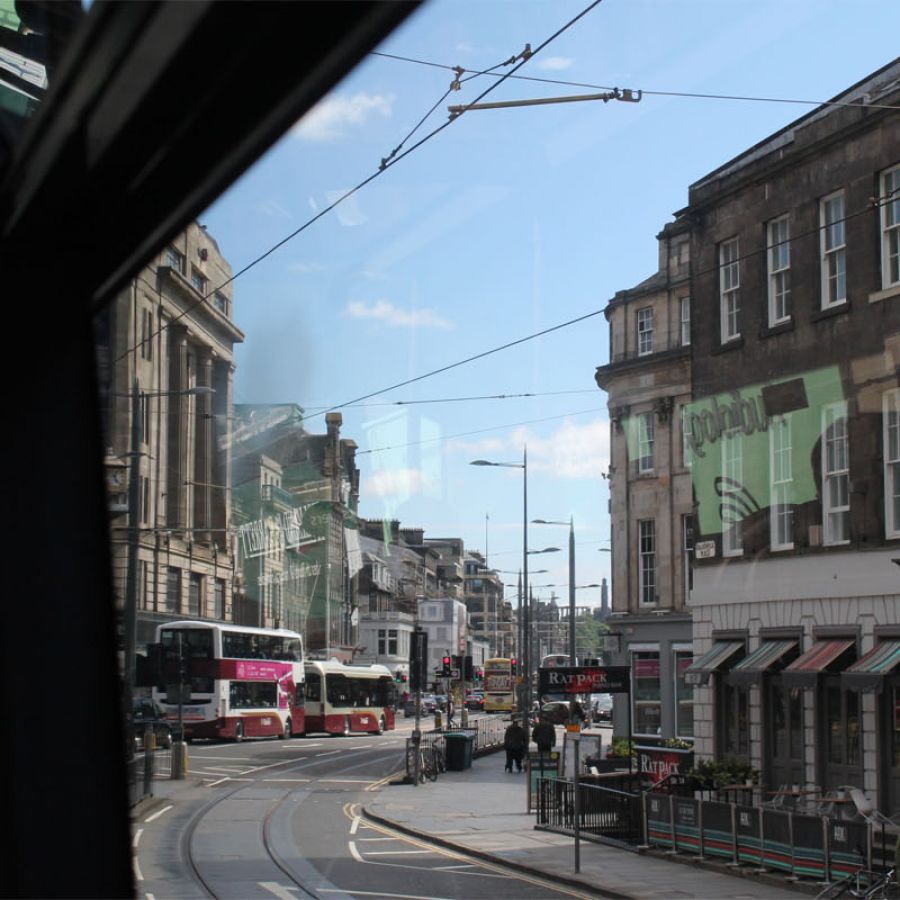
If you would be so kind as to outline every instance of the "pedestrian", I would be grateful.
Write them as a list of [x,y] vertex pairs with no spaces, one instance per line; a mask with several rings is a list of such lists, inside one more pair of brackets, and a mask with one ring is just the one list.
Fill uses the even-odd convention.
[[528,734],[519,722],[517,717],[514,717],[511,723],[507,728],[504,735],[504,748],[506,752],[506,760],[505,771],[512,772],[513,763],[516,765],[517,772],[521,772],[523,756],[528,743]]
[[448,727],[454,726],[455,706],[452,697],[448,697],[447,708]]
[[542,754],[551,752],[556,743],[556,734],[555,729],[546,716],[542,716],[539,722],[534,728],[532,734],[532,739],[537,746],[538,751]]
[[574,718],[578,719],[583,725],[586,721],[587,717],[580,703],[576,699],[572,705],[573,715],[574,713]]

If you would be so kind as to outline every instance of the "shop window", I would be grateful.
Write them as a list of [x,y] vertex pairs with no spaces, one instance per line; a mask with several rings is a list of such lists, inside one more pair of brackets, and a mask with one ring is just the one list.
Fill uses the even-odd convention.
[[661,710],[660,655],[658,651],[632,651],[632,661],[633,733],[644,735],[659,735],[661,731]]

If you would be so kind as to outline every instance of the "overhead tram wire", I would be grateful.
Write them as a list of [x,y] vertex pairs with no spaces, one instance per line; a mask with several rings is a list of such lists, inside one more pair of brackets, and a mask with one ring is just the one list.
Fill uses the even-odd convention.
[[590,413],[603,412],[603,407],[565,413],[536,419],[503,424],[466,432],[402,444],[356,451],[356,456],[393,450],[439,442],[525,425],[534,424],[566,418],[570,416],[586,415]]
[[[844,107],[845,106],[860,107],[859,102],[847,101],[825,101],[778,97],[769,97],[745,95],[728,95],[705,93],[640,89],[643,95],[654,96],[750,102],[793,104],[799,105]],[[541,83],[550,85],[591,89],[602,91],[614,90],[613,86],[599,85],[591,83],[509,74],[512,79]],[[382,57],[424,66],[453,70],[458,68],[441,63],[413,58],[381,51],[370,51],[370,55]],[[864,108],[900,110],[900,106],[887,104],[867,103]],[[474,75],[491,75],[498,77],[490,70],[467,69]]]
[[[218,291],[235,281],[296,237],[317,221],[437,135],[460,118],[464,108],[460,114],[450,117],[410,147],[388,162],[384,160],[376,171],[343,194],[296,229],[236,272],[230,277],[151,333],[147,338],[152,339],[211,298]],[[511,71],[499,76],[497,81],[479,94],[467,107],[477,103],[500,86],[504,81],[601,3],[603,0],[594,0],[532,51],[529,43],[522,52],[513,58],[521,61]],[[113,361],[120,362],[139,348],[144,340],[136,343]],[[99,309],[95,303],[95,313]]]

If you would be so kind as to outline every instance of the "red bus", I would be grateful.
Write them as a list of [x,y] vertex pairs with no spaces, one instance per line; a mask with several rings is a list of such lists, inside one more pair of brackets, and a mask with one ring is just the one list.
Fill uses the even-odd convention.
[[305,731],[303,640],[299,633],[283,629],[268,629],[195,621],[178,621],[157,626],[157,639],[166,660],[184,659],[190,670],[184,678],[184,692],[179,696],[179,683],[167,684],[163,690],[154,689],[154,697],[172,722],[182,721],[186,738],[228,738],[239,741],[246,737],[292,737]]
[[305,667],[306,689],[305,732],[323,732],[335,735],[346,735],[352,732],[382,733],[395,728],[395,711],[398,695],[396,685],[389,669],[380,665],[348,665],[333,659],[329,661],[307,661]]

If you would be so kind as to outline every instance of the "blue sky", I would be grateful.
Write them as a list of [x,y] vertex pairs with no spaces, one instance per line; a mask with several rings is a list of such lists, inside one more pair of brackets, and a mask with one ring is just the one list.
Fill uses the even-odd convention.
[[[589,102],[468,112],[234,282],[234,315],[247,340],[237,351],[236,402],[297,402],[307,410],[310,431],[325,430],[317,412],[602,309],[617,290],[630,287],[656,271],[658,231],[687,200],[688,185],[812,107],[777,100],[825,101],[898,54],[900,3],[885,0],[605,0],[517,70],[517,75],[644,91],[640,104]],[[470,467],[473,458],[519,463],[528,443],[529,518],[575,520],[578,585],[609,576],[607,490],[601,475],[608,467],[607,397],[594,386],[594,369],[608,359],[606,320],[600,315],[343,410],[343,436],[358,442],[363,516],[397,518],[433,537],[460,536],[499,569],[518,570],[522,558],[522,471]],[[371,55],[202,217],[236,272],[371,174],[449,88],[453,75],[447,69]],[[470,102],[497,79],[467,76],[541,44],[587,6],[566,0],[431,0],[378,49],[382,52],[467,70],[462,88],[443,101],[406,147],[445,121],[447,104]],[[508,79],[488,99],[505,100],[593,93],[591,88]],[[535,584],[567,584],[566,552],[531,558]],[[565,527],[530,526],[530,547],[567,546]],[[757,101],[682,97],[669,92],[770,98]],[[456,399],[525,392],[537,396],[496,400]],[[578,602],[599,604],[599,590],[585,589]]]

